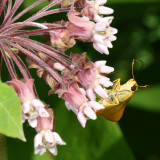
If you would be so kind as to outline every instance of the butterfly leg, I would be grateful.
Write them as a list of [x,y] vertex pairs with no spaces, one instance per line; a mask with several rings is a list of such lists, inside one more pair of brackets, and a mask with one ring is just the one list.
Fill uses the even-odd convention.
[[116,89],[114,90],[119,90],[119,89],[121,85],[120,84],[120,80],[122,79],[119,78],[113,81],[113,90]]

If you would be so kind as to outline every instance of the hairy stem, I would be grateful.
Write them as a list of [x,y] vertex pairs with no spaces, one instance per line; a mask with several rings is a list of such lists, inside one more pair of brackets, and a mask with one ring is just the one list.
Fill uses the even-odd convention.
[[5,61],[10,74],[12,78],[13,79],[17,79],[16,75],[13,68],[12,69],[12,65],[9,60],[5,52],[3,45],[0,43],[0,49]]
[[41,35],[46,32],[54,30],[62,29],[66,29],[66,27],[54,27],[54,28],[40,29],[29,31],[18,31],[20,32],[13,34],[8,35],[12,37],[21,36],[28,36],[26,35],[30,36],[37,35]]
[[70,70],[71,70],[73,69],[69,66],[72,65],[67,61],[56,54],[52,51],[52,48],[44,44],[28,39],[24,38],[20,37],[22,38],[7,37],[7,36],[5,37],[1,37],[1,39],[13,41],[22,44],[20,45],[24,45],[32,48],[39,52],[43,53],[52,59],[58,62]]
[[0,11],[0,17],[1,15],[1,14],[3,11],[5,7],[7,0],[3,0],[1,4]]
[[43,12],[39,14],[37,14],[33,16],[26,20],[24,21],[26,22],[30,21],[30,22],[38,19],[51,14],[63,12],[66,12],[70,10],[70,8],[59,8],[61,9],[48,10],[50,11]]
[[30,78],[27,71],[24,69],[26,68],[24,64],[23,66],[21,65],[22,63],[21,64],[15,56],[13,52],[5,45],[4,46],[5,49],[12,58],[18,67],[22,74],[25,80],[28,80]]
[[44,1],[46,0],[38,0],[38,1],[34,3],[25,9],[13,18],[8,24],[12,24],[14,22],[26,13],[33,8]]
[[56,72],[47,64],[37,56],[35,55],[31,52],[20,46],[10,42],[8,42],[8,46],[9,45],[13,47],[18,49],[19,50],[28,57],[35,62],[40,66],[46,70],[56,81],[63,85],[64,85],[62,80],[60,76],[59,76],[57,72]]
[[16,0],[13,7],[11,11],[7,17],[5,17],[5,19],[0,28],[2,28],[6,25],[9,20],[10,22],[10,20],[16,11],[19,7],[23,1],[24,0]]

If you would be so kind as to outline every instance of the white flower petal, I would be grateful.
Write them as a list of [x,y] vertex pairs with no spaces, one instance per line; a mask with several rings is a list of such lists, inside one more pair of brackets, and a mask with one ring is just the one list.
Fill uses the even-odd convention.
[[55,144],[53,147],[47,149],[52,153],[52,154],[56,156],[57,154],[57,148]]
[[65,101],[65,105],[68,110],[71,110],[72,108],[69,102],[67,101]]
[[94,20],[95,22],[99,22],[103,17],[97,14],[94,15]]
[[99,85],[97,85],[94,89],[94,90],[97,94],[103,98],[106,98],[104,99],[108,98],[107,92]]
[[107,17],[99,19],[100,20],[96,23],[94,28],[97,32],[102,31],[106,31],[106,27],[110,27],[109,26],[112,21],[114,17],[110,16],[111,17]]
[[108,41],[114,41],[118,38],[116,36],[112,35],[111,35],[108,37]]
[[55,139],[57,144],[63,145],[67,145],[66,144],[61,138],[58,133],[54,132],[53,131],[53,135]]
[[105,23],[101,20],[99,21],[95,24],[94,30],[95,28],[95,31],[99,32],[104,31],[106,30],[106,26],[110,25],[109,24],[108,22]]
[[103,22],[107,25],[111,23],[114,18],[113,16],[107,16],[109,17],[105,17],[102,19],[100,20]]
[[37,134],[34,139],[34,147],[36,148],[40,145],[42,144],[42,135],[41,134]]
[[82,112],[78,112],[77,117],[79,121],[83,128],[85,128],[86,123],[87,119]]
[[94,89],[89,88],[88,90],[87,88],[87,95],[90,100],[96,100],[96,96],[93,90]]
[[99,83],[105,87],[108,87],[113,85],[113,83],[109,80],[107,79],[109,78],[103,77],[99,79]]
[[37,109],[38,111],[39,116],[42,117],[49,117],[49,114],[45,108],[41,108],[41,107]]
[[78,110],[78,109],[72,106],[69,102],[65,101],[65,105],[68,110],[72,110],[77,116]]
[[101,109],[104,109],[105,107],[97,102],[95,101],[90,101],[89,103],[90,107],[92,107],[95,111],[95,112]]
[[28,121],[29,125],[33,128],[37,127],[37,119],[28,119]]
[[95,63],[97,69],[98,68],[102,66],[106,66],[105,65],[107,61],[102,61],[104,60],[100,61],[96,61]]
[[106,39],[105,44],[108,48],[113,48],[113,46],[111,42],[112,41],[107,40]]
[[41,107],[45,107],[45,105],[38,99],[33,99],[32,101],[32,105],[37,108]]
[[34,153],[37,154],[42,150],[39,148],[35,148]]
[[80,90],[82,94],[86,95],[86,91],[82,88],[79,88],[79,90]]
[[30,109],[31,101],[27,101],[22,104],[23,113],[25,114],[30,112]]
[[107,14],[105,15],[111,14],[115,11],[114,10],[110,8],[102,6],[100,6],[99,9],[99,14]]
[[105,37],[99,34],[95,34],[93,36],[93,40],[96,42],[104,44],[102,43],[104,43],[104,39]]
[[44,136],[45,140],[50,143],[55,143],[53,135],[51,131],[49,130],[50,131],[45,131]]
[[114,68],[109,66],[101,66],[99,69],[100,74],[101,73],[105,73],[108,74],[114,71]]
[[108,1],[106,0],[95,0],[95,4],[98,5],[103,5]]
[[95,120],[97,117],[95,113],[91,108],[87,106],[88,107],[84,107],[83,111],[88,118]]
[[39,153],[41,155],[43,155],[46,151],[46,149],[44,148],[42,148]]
[[93,43],[93,47],[99,52],[103,54],[103,53],[107,55],[109,54],[108,48],[104,45],[100,43]]
[[118,31],[116,28],[110,27],[110,30],[111,34],[116,34]]

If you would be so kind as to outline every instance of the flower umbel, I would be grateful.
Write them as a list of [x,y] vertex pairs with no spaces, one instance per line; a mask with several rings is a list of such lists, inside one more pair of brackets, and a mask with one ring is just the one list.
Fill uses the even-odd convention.
[[[35,129],[37,133],[34,139],[35,154],[39,154],[41,155],[48,150],[54,155],[57,155],[57,145],[64,145],[66,144],[55,130],[55,118],[53,109],[40,100],[37,93],[33,78],[28,69],[29,68],[33,68],[37,70],[37,74],[39,77],[44,79],[51,89],[48,94],[58,94],[59,98],[63,99],[68,110],[72,110],[75,114],[82,127],[85,128],[87,120],[91,119],[93,120],[97,119],[96,111],[103,109],[105,107],[97,102],[97,97],[108,99],[107,88],[113,85],[107,76],[115,69],[107,65],[105,60],[93,62],[87,58],[86,53],[79,54],[71,52],[70,56],[64,53],[66,50],[73,47],[76,43],[77,39],[83,42],[92,42],[95,49],[102,54],[109,54],[108,48],[112,48],[112,41],[116,40],[115,34],[117,33],[117,29],[111,27],[111,23],[114,17],[103,17],[113,13],[113,9],[103,6],[108,0],[95,0],[90,1],[86,0],[48,0],[51,2],[30,16],[24,19],[23,15],[29,15],[29,11],[38,5],[44,2],[46,0],[38,0],[20,12],[19,9],[24,0],[4,0],[0,2],[0,15],[1,19],[0,23],[0,70],[1,72],[2,63],[1,58],[3,58],[8,69],[9,73],[9,77],[6,83],[14,88],[21,102],[23,122],[27,121],[31,127]],[[67,21],[60,19],[57,21],[50,23],[41,18],[43,17],[62,12],[66,12]],[[26,58],[26,64],[21,58],[25,56]],[[44,41],[40,41],[40,37],[43,37]]]

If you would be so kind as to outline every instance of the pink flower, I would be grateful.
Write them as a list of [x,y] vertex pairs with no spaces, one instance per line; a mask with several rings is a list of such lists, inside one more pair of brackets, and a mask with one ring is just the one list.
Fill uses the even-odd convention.
[[80,106],[79,110],[77,114],[77,117],[79,121],[83,128],[85,128],[86,122],[88,119],[96,120],[95,119],[97,118],[96,114],[96,110],[97,111],[104,108],[103,106],[99,104],[95,101],[89,101]]
[[[72,71],[72,73],[69,72],[69,76],[72,75],[76,76],[75,80],[79,81],[86,91],[86,93],[89,99],[95,101],[96,97],[96,93],[97,94],[103,98],[108,98],[108,97],[106,90],[102,87],[107,87],[112,86],[112,83],[109,78],[103,76],[104,73],[108,74],[114,71],[114,68],[105,65],[106,63],[106,61],[98,61],[94,63],[90,61],[88,61],[86,57],[86,53],[81,54],[81,55],[74,53],[71,54],[72,59],[72,63],[74,64],[76,69]],[[66,76],[67,78],[67,73]]]
[[87,99],[84,91],[81,87],[80,89],[78,85],[76,82],[73,82],[68,85],[68,89],[66,90],[61,89],[57,90],[57,92],[59,95],[59,97],[65,100],[65,104],[68,110],[71,110],[76,114],[79,121],[83,128],[84,128],[87,120],[90,119],[95,120],[97,117],[95,112],[100,109],[105,108],[101,105],[97,103],[99,102],[93,101],[88,101],[88,99]]
[[69,21],[67,25],[67,28],[75,38],[79,39],[83,41],[88,41],[86,42],[92,41],[92,30],[94,26],[94,22],[89,21],[89,19],[84,19],[87,17],[79,17],[74,15],[74,14],[70,12],[67,14]]
[[34,140],[35,154],[39,153],[41,155],[48,149],[53,155],[57,155],[57,144],[64,145],[66,144],[56,132],[53,132],[54,128],[55,120],[52,109],[47,109],[47,111],[49,115],[49,117],[40,117],[40,116],[36,119],[38,120],[38,124],[36,128],[35,128],[38,134],[35,136]]
[[101,0],[89,1],[85,0],[84,5],[85,8],[82,14],[83,15],[89,17],[91,19],[95,20],[95,17],[101,15],[106,15],[111,14],[113,13],[113,9],[103,6],[107,1],[108,0]]
[[31,127],[35,128],[37,125],[37,118],[38,116],[43,117],[48,117],[49,115],[45,108],[45,105],[38,99],[37,98],[34,92],[34,88],[33,90],[34,84],[33,85],[34,80],[32,79],[28,79],[26,83],[23,83],[22,81],[14,79],[14,80],[6,82],[8,83],[6,84],[13,86],[14,88],[17,93],[18,97],[19,97],[22,104],[22,109],[23,113],[22,118],[23,116],[23,123],[26,119],[27,120]]
[[23,83],[23,82],[19,80],[13,79],[12,81],[8,81],[7,84],[12,86],[12,88],[13,86],[17,94],[20,99],[21,103],[23,103],[29,100],[36,99],[36,97],[33,89],[34,85],[33,87],[34,83],[34,80],[32,79],[27,80],[26,83]]
[[63,89],[65,90],[61,89],[57,90],[56,94],[57,92],[59,96],[60,97],[66,101],[74,108],[79,109],[80,106],[87,101],[87,99],[85,95],[83,94],[78,86],[78,84],[74,82],[70,82],[72,83],[68,84],[68,86],[67,90]]
[[95,24],[93,34],[93,47],[98,51],[101,53],[107,54],[108,55],[109,53],[108,48],[112,48],[113,47],[111,42],[116,40],[116,37],[113,35],[117,33],[117,29],[110,27],[110,23],[112,22],[113,17],[106,17],[104,18],[98,18],[98,22]]
[[40,153],[38,154],[43,155],[44,151],[45,153],[47,149],[48,150],[54,155],[57,155],[57,147],[58,143],[60,145],[66,145],[66,144],[56,132],[52,132],[51,130],[43,130],[37,134],[34,139],[35,154],[36,154]]
[[37,127],[37,120],[38,116],[43,117],[48,117],[49,115],[45,108],[45,105],[38,99],[32,99],[34,100],[24,102],[22,105],[23,113],[23,123],[26,120],[28,120],[28,122],[30,125],[30,126],[34,128]]
[[100,53],[109,54],[108,48],[112,48],[113,47],[111,42],[116,40],[116,37],[113,35],[117,33],[117,29],[110,27],[113,17],[108,17],[102,18],[98,16],[96,19],[97,19],[97,22],[95,23],[91,21],[85,17],[80,17],[76,16],[72,13],[69,12],[68,14],[68,18],[70,22],[66,25],[68,29],[75,38],[85,42],[93,42],[93,46],[96,50],[100,52]]
[[43,130],[54,130],[55,120],[54,113],[53,115],[53,110],[51,109],[47,109],[47,111],[49,115],[48,117],[40,117],[40,115],[37,119],[37,123],[38,121],[37,127],[35,128],[37,132],[39,132]]

